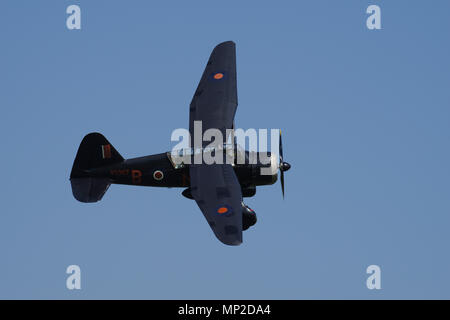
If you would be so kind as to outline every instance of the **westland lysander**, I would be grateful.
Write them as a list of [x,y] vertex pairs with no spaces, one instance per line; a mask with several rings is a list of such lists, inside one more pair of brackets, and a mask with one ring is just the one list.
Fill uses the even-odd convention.
[[[279,158],[274,154],[268,154],[270,161],[259,161],[266,158],[268,153],[256,154],[257,161],[238,161],[238,159],[249,159],[255,155],[242,149],[234,140],[228,144],[227,129],[234,129],[234,118],[237,107],[236,56],[234,42],[229,41],[220,44],[214,48],[190,105],[189,130],[194,137],[194,122],[202,121],[202,134],[209,129],[215,128],[221,131],[224,141],[216,141],[216,146],[222,146],[223,156],[229,160],[210,164],[204,162],[191,161],[187,164],[183,162],[187,153],[193,158],[197,154],[196,150],[189,152],[183,150],[163,153],[125,160],[108,141],[104,136],[98,133],[91,133],[85,136],[80,145],[70,175],[71,184],[74,197],[81,202],[95,202],[100,200],[111,184],[121,184],[160,187],[175,187],[186,188],[182,193],[185,197],[195,200],[218,239],[226,245],[238,245],[242,243],[242,232],[255,224],[257,220],[254,211],[244,204],[243,197],[251,197],[255,195],[257,186],[275,184],[279,170],[282,189],[284,195],[284,171],[289,170],[290,165],[283,160],[281,133],[279,139]],[[212,152],[206,147],[211,143],[202,141],[201,152],[204,158],[207,153]]]

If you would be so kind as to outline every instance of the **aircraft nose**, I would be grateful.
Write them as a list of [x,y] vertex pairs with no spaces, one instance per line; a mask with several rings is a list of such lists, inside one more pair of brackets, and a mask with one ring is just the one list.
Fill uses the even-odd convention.
[[288,171],[291,167],[291,165],[289,163],[285,162],[284,161],[281,165],[280,169],[283,171]]

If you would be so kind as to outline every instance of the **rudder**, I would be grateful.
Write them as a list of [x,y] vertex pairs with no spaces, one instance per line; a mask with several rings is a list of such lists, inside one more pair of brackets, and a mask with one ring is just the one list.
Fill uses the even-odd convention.
[[100,201],[110,184],[109,179],[105,178],[91,177],[89,173],[89,170],[117,163],[123,161],[124,159],[102,134],[94,132],[89,134],[84,137],[79,147],[72,169],[70,176],[72,191],[75,198],[82,202],[95,202]]

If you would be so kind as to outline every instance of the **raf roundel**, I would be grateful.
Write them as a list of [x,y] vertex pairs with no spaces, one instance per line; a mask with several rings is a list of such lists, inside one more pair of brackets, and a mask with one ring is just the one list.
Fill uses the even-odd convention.
[[219,80],[223,78],[224,76],[224,74],[220,72],[216,73],[215,73],[213,77],[215,80]]
[[219,207],[221,208],[218,208],[217,212],[220,214],[224,214],[224,213],[228,212],[228,208],[224,207]]
[[224,80],[227,76],[227,72],[223,71],[215,71],[211,73],[210,73],[209,77],[208,75],[209,80],[214,81],[220,81]]
[[232,208],[227,205],[223,205],[221,206],[220,206],[216,209],[216,213],[219,215],[223,215],[227,216],[231,214],[232,214]]
[[153,177],[154,179],[159,181],[163,179],[164,175],[162,171],[158,170],[156,170],[155,172],[154,170]]

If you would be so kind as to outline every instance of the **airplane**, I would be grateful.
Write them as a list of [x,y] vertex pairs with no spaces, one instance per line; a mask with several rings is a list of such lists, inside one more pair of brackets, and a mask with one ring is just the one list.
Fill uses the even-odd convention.
[[[195,200],[217,238],[226,245],[241,245],[243,231],[254,225],[257,221],[256,212],[243,203],[243,197],[254,197],[257,186],[274,184],[277,180],[279,170],[282,193],[284,198],[284,172],[290,169],[290,164],[284,161],[280,130],[279,143],[279,158],[274,153],[264,152],[270,156],[270,163],[261,161],[258,152],[257,162],[240,164],[236,161],[219,164],[194,163],[186,165],[178,161],[174,152],[168,152],[129,159],[124,159],[106,138],[102,134],[95,132],[86,135],[81,142],[74,161],[70,176],[73,196],[79,201],[87,203],[100,201],[111,184],[179,188],[185,188],[181,195]],[[218,44],[213,50],[190,104],[189,115],[189,130],[192,137],[194,130],[194,121],[202,121],[203,132],[210,128],[217,128],[226,136],[226,129],[234,129],[234,119],[237,107],[236,54],[235,44],[232,40]],[[224,141],[225,151],[233,150],[235,159],[238,154],[248,160],[250,153],[234,142],[231,146]],[[261,168],[271,168],[271,174],[261,174]]]

